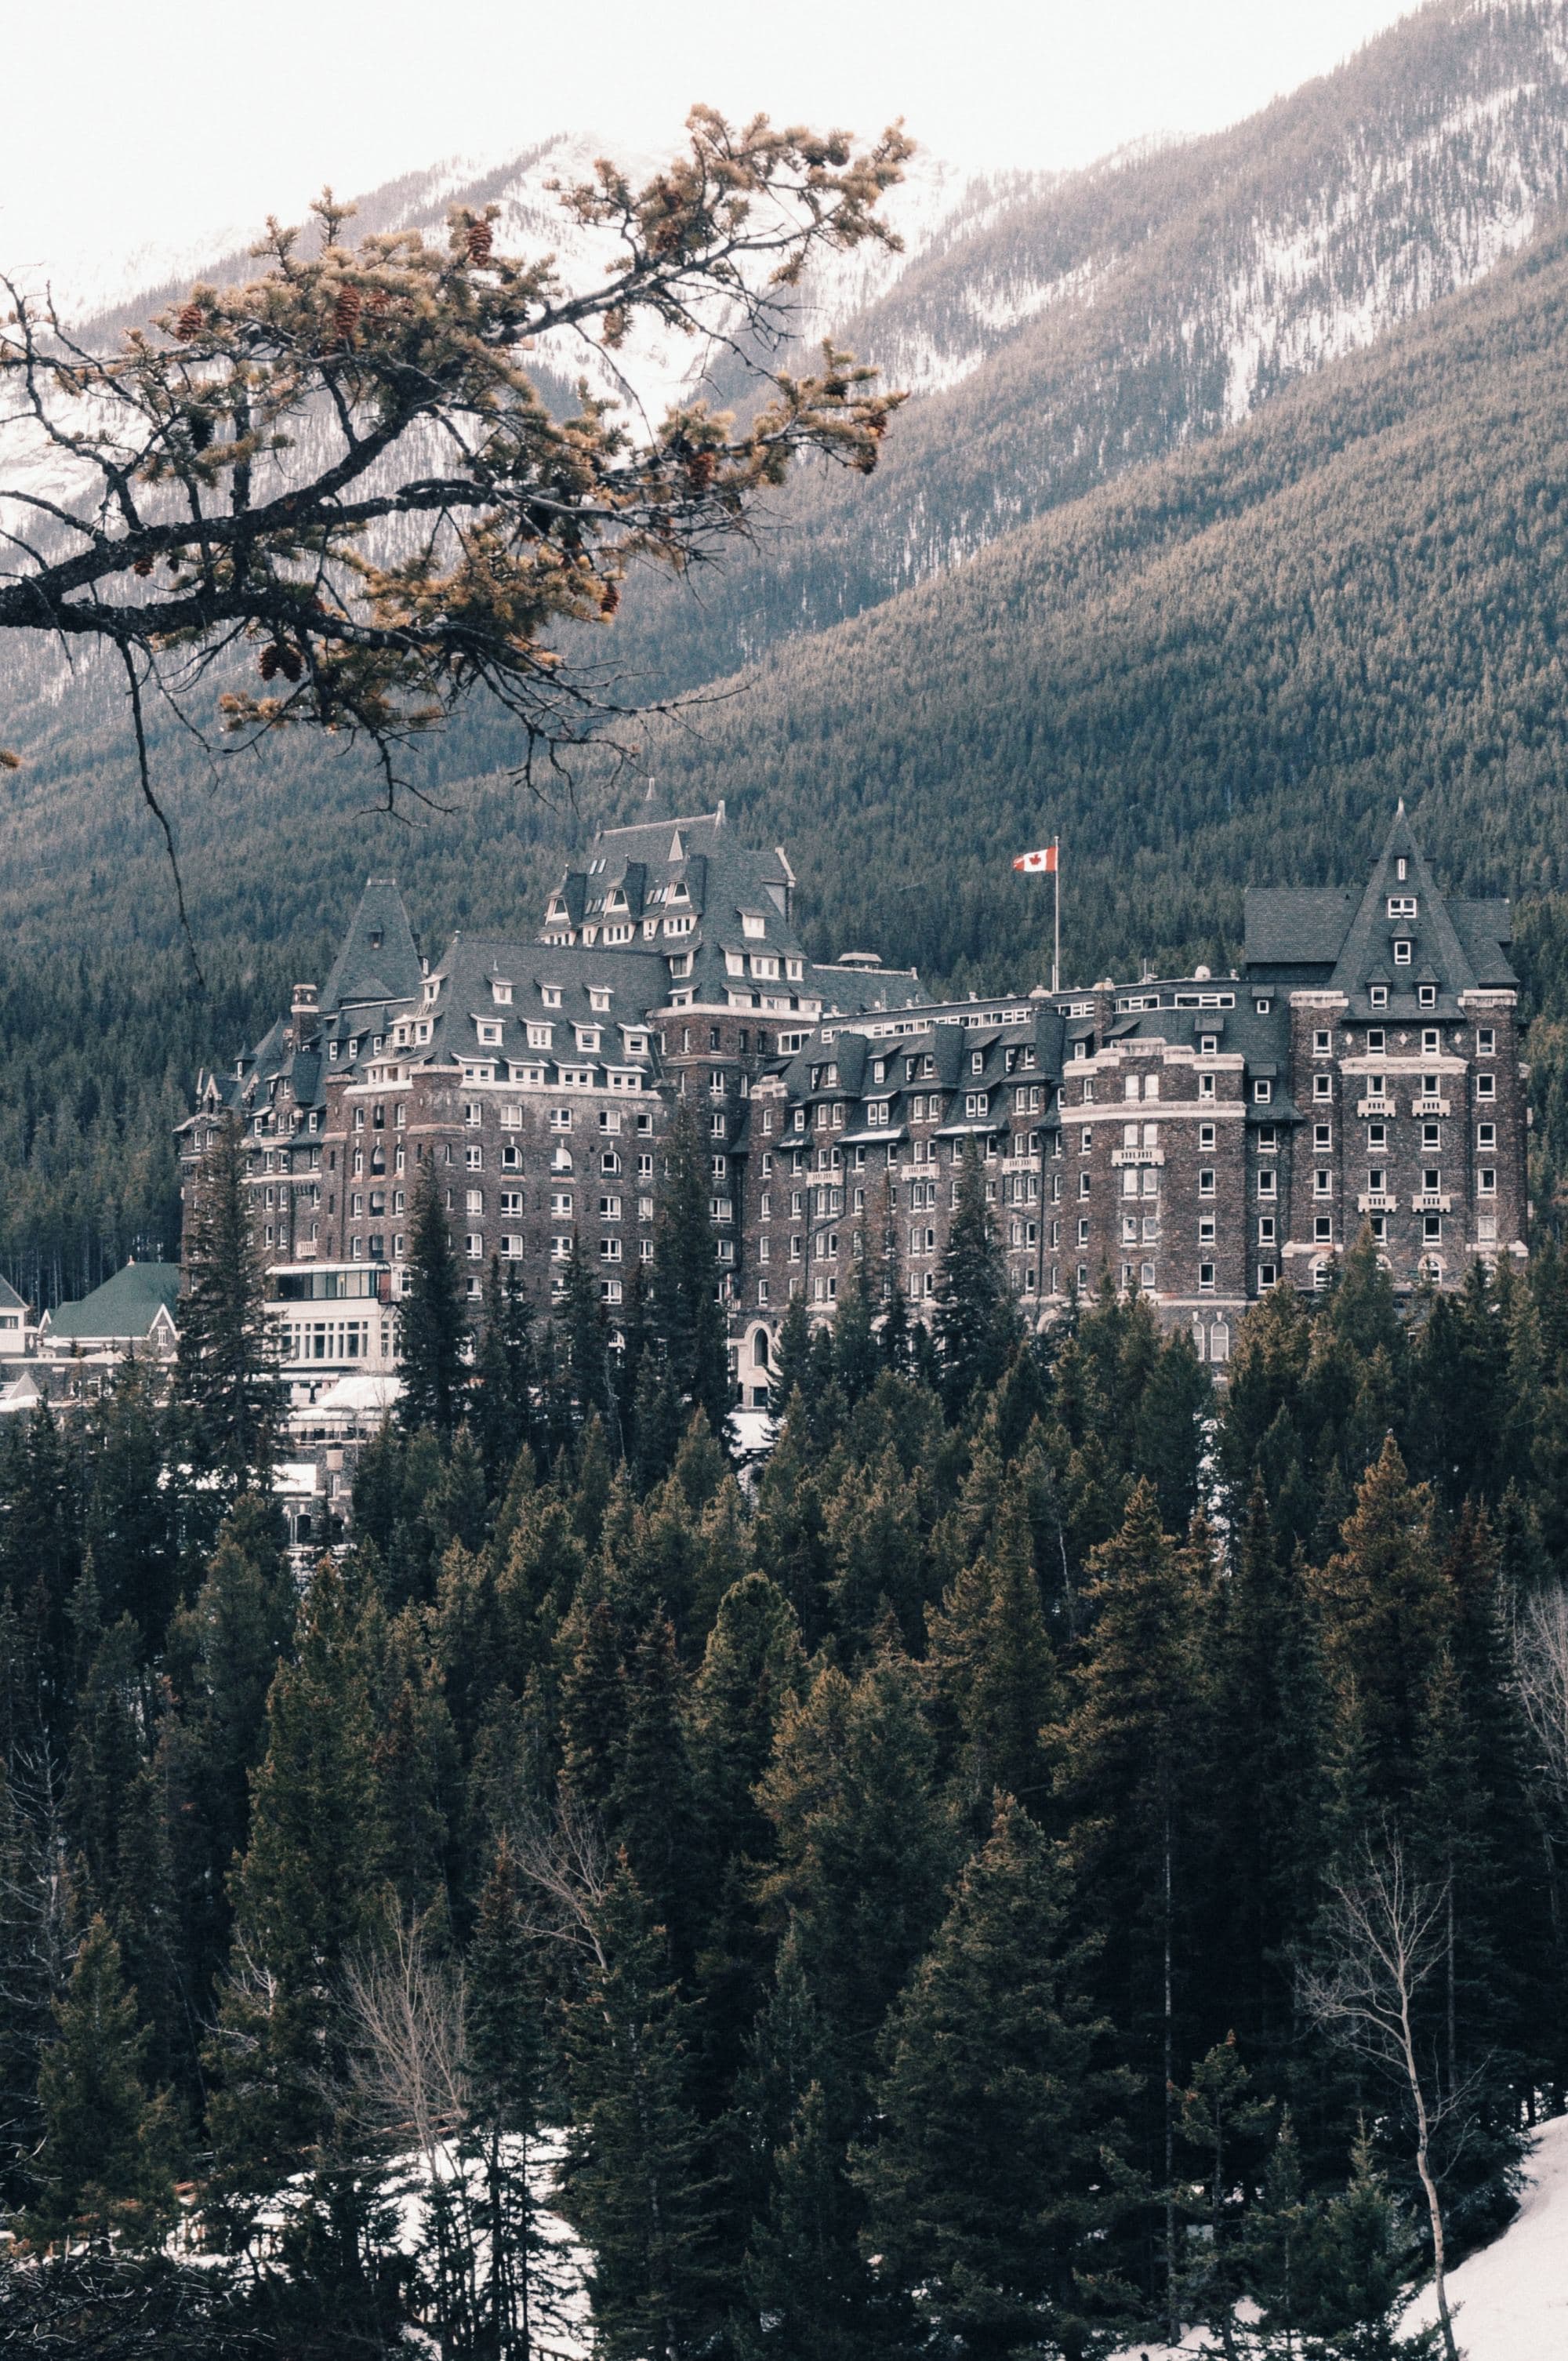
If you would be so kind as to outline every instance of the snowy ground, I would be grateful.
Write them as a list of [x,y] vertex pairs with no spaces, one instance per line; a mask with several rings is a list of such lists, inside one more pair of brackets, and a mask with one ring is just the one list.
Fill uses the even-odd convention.
[[[1450,2277],[1449,2289],[1458,2343],[1465,2361],[1568,2361],[1568,2118],[1550,2121],[1537,2136],[1518,2216],[1499,2238],[1466,2259]],[[1113,2361],[1187,2361],[1206,2344],[1201,2333],[1193,2331],[1179,2348],[1139,2342],[1113,2357]],[[1418,2298],[1409,2316],[1409,2325],[1424,2325],[1437,2317],[1430,2289]]]

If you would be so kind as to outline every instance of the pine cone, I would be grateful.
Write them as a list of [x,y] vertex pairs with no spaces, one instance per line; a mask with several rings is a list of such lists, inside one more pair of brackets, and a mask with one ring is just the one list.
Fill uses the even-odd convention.
[[132,571],[137,576],[144,577],[150,576],[153,571],[153,561],[150,556],[143,555],[134,561]]
[[493,247],[493,234],[491,225],[488,220],[472,222],[467,228],[467,248],[470,261],[477,266],[485,266],[490,261]]
[[711,450],[702,449],[691,454],[686,462],[687,475],[692,489],[698,494],[707,491],[713,479],[717,465],[715,455]]
[[260,675],[264,681],[269,682],[275,677],[280,659],[281,650],[275,644],[269,644],[261,653],[259,663]]
[[335,331],[341,342],[351,343],[361,313],[362,300],[357,290],[347,285],[340,292],[335,302],[334,317]]
[[202,312],[194,302],[188,302],[182,308],[179,315],[176,333],[180,341],[191,341],[201,333],[203,324]]
[[620,602],[620,593],[619,586],[614,581],[605,583],[600,587],[599,598],[600,611],[606,619],[615,616]]
[[291,684],[297,683],[302,675],[303,666],[302,659],[297,649],[285,645],[280,648],[278,653],[279,667]]

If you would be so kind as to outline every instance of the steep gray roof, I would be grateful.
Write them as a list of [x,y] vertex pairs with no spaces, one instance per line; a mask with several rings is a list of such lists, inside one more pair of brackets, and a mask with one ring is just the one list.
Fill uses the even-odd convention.
[[418,991],[421,973],[420,958],[401,896],[394,880],[369,879],[320,997],[320,1012],[324,1016],[347,1004],[383,1002],[409,997]]
[[[1325,978],[1336,962],[1358,901],[1355,888],[1332,886],[1324,888],[1246,888],[1244,895],[1245,960],[1248,971],[1322,969]],[[1280,981],[1308,981],[1292,975]]]
[[[1414,985],[1419,982],[1437,985],[1440,1009],[1451,1014],[1459,994],[1475,988],[1477,977],[1415,837],[1401,800],[1342,946],[1332,979],[1332,988],[1343,993],[1353,1012],[1367,1008],[1367,981],[1394,977],[1393,1014],[1406,1013],[1399,1005],[1406,998],[1414,1011]],[[1414,899],[1416,916],[1389,917],[1389,897]],[[1393,945],[1400,939],[1411,944],[1411,960],[1401,967],[1394,962]],[[1402,861],[1406,874],[1398,874]]]

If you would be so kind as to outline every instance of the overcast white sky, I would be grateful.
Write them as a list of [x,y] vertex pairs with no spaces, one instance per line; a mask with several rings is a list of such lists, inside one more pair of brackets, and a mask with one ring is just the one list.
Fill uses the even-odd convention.
[[556,129],[591,129],[640,148],[672,139],[692,101],[869,131],[901,113],[921,145],[966,164],[1072,167],[1149,132],[1197,132],[1227,124],[1336,62],[1409,9],[1409,0],[813,0],[678,9],[644,0],[334,0],[336,5],[221,8],[194,0],[0,0],[0,262],[79,277],[90,254],[106,280],[141,247],[206,249],[214,235],[279,212],[292,218],[325,180],[345,193],[455,153],[495,159]]

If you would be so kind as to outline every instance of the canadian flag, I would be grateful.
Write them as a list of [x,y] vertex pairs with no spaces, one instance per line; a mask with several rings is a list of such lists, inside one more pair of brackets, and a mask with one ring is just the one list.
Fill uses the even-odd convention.
[[1058,868],[1058,844],[1055,842],[1047,846],[1015,858],[1012,865],[1014,872],[1035,872],[1056,873]]

